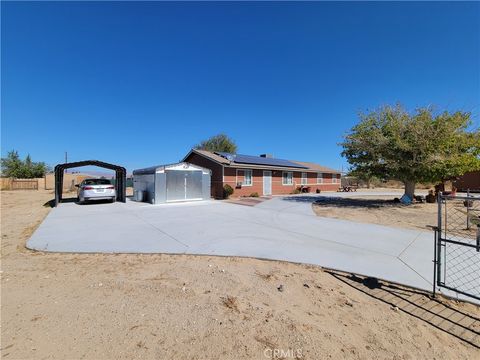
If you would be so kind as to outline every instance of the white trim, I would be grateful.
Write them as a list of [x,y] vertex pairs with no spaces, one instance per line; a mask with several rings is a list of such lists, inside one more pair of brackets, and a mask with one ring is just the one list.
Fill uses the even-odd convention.
[[156,173],[161,172],[169,170],[174,170],[195,171],[211,171],[210,169],[204,168],[197,165],[185,162],[182,162],[182,163],[166,165],[160,170],[155,171],[158,172]]
[[[301,172],[301,185],[308,185],[308,172]],[[305,184],[303,181],[305,179]],[[305,177],[304,176],[305,173]]]
[[[294,184],[294,182],[293,171],[282,171],[282,185],[285,186],[293,186]],[[284,180],[284,174],[290,174],[291,174],[291,183],[285,183]],[[288,175],[287,175],[287,179],[288,179]]]
[[[324,184],[324,182],[323,173],[321,172],[317,172],[317,185],[320,184]],[[320,178],[320,182],[319,180]]]

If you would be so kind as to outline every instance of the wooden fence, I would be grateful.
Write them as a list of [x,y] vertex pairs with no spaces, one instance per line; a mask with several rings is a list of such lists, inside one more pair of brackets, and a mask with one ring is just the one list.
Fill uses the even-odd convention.
[[23,179],[5,178],[1,178],[1,182],[0,185],[2,190],[38,190],[39,188],[39,179]]
[[[50,173],[51,174],[46,174],[46,176],[42,178],[30,179],[0,178],[0,189],[3,190],[51,190],[53,191],[55,187],[54,174]],[[73,185],[78,184],[84,179],[92,176],[84,174],[75,174],[65,173],[64,176],[63,187],[64,191],[67,190],[77,190]]]

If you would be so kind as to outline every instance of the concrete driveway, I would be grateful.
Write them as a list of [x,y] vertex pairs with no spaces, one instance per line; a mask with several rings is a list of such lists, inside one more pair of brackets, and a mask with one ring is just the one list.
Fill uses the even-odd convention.
[[177,253],[241,256],[280,260],[313,264],[380,278],[428,290],[432,288],[433,264],[433,233],[318,217],[313,213],[311,204],[317,196],[304,195],[273,198],[254,207],[237,205],[219,201],[157,205],[152,205],[127,201],[127,203],[80,205],[73,203],[64,203],[53,209],[27,243],[27,247],[35,250],[59,252],[153,253]]

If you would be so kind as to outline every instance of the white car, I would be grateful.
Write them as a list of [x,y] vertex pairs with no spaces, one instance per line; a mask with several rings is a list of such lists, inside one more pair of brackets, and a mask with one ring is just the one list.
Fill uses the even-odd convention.
[[75,186],[78,187],[77,194],[77,199],[79,203],[91,200],[109,200],[114,203],[116,199],[116,193],[114,185],[107,179],[101,179],[92,178],[84,180]]

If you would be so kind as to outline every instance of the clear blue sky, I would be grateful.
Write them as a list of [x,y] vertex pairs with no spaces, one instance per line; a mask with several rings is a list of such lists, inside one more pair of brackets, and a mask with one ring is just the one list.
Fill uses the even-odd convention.
[[345,165],[338,143],[344,134],[357,120],[357,112],[374,108],[382,104],[400,102],[409,108],[433,104],[443,109],[472,111],[475,124],[480,125],[480,6],[478,2],[402,3],[162,3],[156,2],[134,3],[103,2],[11,3],[2,2],[2,80],[2,155],[12,148],[53,165],[63,161],[64,151],[69,151],[69,160],[98,159],[123,165],[130,169],[180,160],[195,143],[216,133],[225,132],[236,140],[240,153],[255,154],[269,152],[280,158],[312,161],[338,168]]

